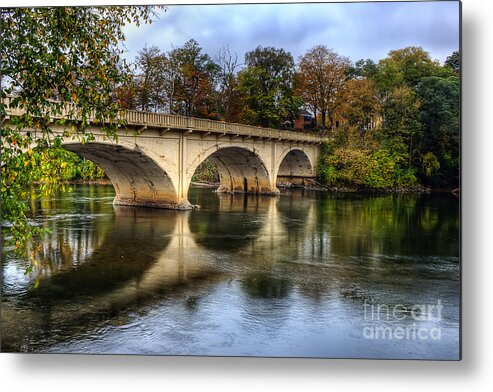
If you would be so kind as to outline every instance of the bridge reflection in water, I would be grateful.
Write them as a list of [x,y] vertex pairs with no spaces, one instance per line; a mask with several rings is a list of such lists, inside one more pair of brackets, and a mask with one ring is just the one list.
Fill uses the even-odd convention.
[[[88,331],[105,318],[123,311],[128,311],[170,296],[175,296],[196,286],[207,285],[230,278],[232,274],[256,265],[268,269],[271,263],[265,259],[265,253],[284,248],[282,243],[290,240],[276,206],[278,198],[247,195],[216,195],[211,192],[210,197],[218,203],[200,211],[175,211],[107,205],[111,198],[107,198],[106,204],[95,208],[94,215],[65,214],[61,220],[56,214],[52,219],[44,217],[46,223],[54,232],[44,244],[40,257],[44,266],[35,283],[27,281],[11,300],[25,309],[21,318],[15,317],[8,305],[3,308],[5,323],[2,346],[9,351],[9,342],[25,334],[32,348],[45,344],[43,335],[50,335],[49,340],[56,339],[53,331],[75,329],[79,335],[83,329]],[[71,209],[63,200],[42,200],[38,206],[40,212],[62,206],[66,209]],[[29,335],[34,330],[42,334],[35,337]],[[186,304],[193,303],[194,294]],[[83,203],[86,197],[81,197],[79,202]]]
[[[457,233],[457,213],[452,213],[454,201],[420,197],[368,197],[348,196],[332,197],[299,191],[287,192],[278,197],[218,194],[209,189],[192,189],[190,198],[204,207],[198,211],[175,211],[112,206],[114,192],[111,187],[77,187],[73,193],[56,199],[37,201],[33,206],[39,221],[53,230],[40,255],[45,265],[41,277],[34,274],[24,276],[25,262],[7,254],[2,265],[2,351],[126,352],[164,354],[263,355],[361,355],[362,346],[377,353],[378,348],[356,339],[364,299],[412,303],[447,294],[449,305],[445,325],[456,325],[458,314],[456,269],[459,250],[450,239]],[[429,351],[430,356],[437,350],[448,350],[446,346]],[[420,238],[410,245],[408,238]],[[430,242],[436,255],[430,256]]]

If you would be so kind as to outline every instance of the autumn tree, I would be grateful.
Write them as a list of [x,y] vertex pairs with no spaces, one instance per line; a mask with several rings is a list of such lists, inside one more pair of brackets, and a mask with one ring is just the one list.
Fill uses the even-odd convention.
[[327,116],[332,126],[334,123],[334,117],[341,102],[341,96],[345,83],[347,71],[350,65],[349,59],[339,55],[332,50],[324,46],[320,45],[312,48],[304,55],[300,58],[298,74],[298,85],[297,92],[309,106],[315,114],[320,113],[322,130],[325,130]]
[[[150,7],[42,7],[36,8],[1,8],[0,31],[0,62],[2,87],[0,108],[2,147],[2,167],[1,184],[2,224],[9,227],[8,242],[14,244],[19,251],[24,250],[36,231],[29,223],[29,206],[25,201],[32,178],[30,174],[37,165],[47,146],[52,148],[52,158],[45,163],[43,189],[47,191],[56,189],[58,184],[63,183],[63,171],[65,166],[60,157],[61,137],[51,133],[52,119],[58,116],[67,103],[74,104],[68,118],[77,119],[76,125],[65,136],[77,138],[83,142],[91,139],[91,134],[87,132],[90,115],[95,114],[94,121],[104,125],[103,130],[111,137],[120,124],[117,119],[120,108],[115,97],[115,90],[129,81],[130,71],[123,59],[120,44],[125,38],[122,26],[132,22],[138,24],[142,21],[150,21],[153,11]],[[21,108],[25,113],[20,117],[11,117],[7,123],[7,110]],[[6,104],[7,97],[11,97],[8,108]]]
[[[341,112],[349,125],[348,129],[336,133],[335,137],[323,151],[319,169],[322,179],[330,185],[352,185],[374,188],[414,187],[418,181],[422,184],[443,187],[457,186],[459,182],[460,130],[460,86],[458,68],[460,61],[458,52],[454,52],[442,66],[420,47],[409,47],[389,52],[388,56],[376,64],[370,60],[360,60],[346,72],[347,79],[343,90]],[[368,118],[374,118],[372,132],[368,133]]]
[[175,104],[176,88],[179,78],[179,70],[176,62],[169,53],[163,55],[164,66],[162,70],[162,77],[164,81],[163,93],[165,97],[165,112],[173,114],[175,113]]
[[119,106],[123,109],[128,110],[137,110],[137,84],[134,77],[132,75],[127,83],[123,86],[118,86],[115,93],[117,102]]
[[166,54],[160,51],[156,46],[150,47],[145,47],[139,51],[134,63],[135,68],[130,82],[118,89],[117,93],[120,104],[123,108],[127,109],[157,112],[172,113],[174,104],[175,86],[179,73],[177,67],[170,60]]
[[378,93],[372,79],[351,79],[346,82],[344,90],[342,94],[341,112],[346,120],[347,119],[349,126],[356,127],[359,134],[360,144],[363,148],[365,145],[365,138],[368,132],[376,127],[379,120],[380,112],[380,106],[378,98]]
[[134,79],[134,83],[136,106],[137,110],[157,112],[163,111],[166,101],[166,81],[165,76],[166,58],[156,46],[145,47],[139,51],[136,60],[138,72]]
[[202,49],[196,41],[191,39],[181,47],[173,49],[168,55],[169,63],[170,67],[174,67],[177,72],[175,74],[173,111],[187,116],[208,117],[216,117],[212,111],[213,105],[211,98],[215,91],[219,69],[218,65],[206,54],[202,53]]

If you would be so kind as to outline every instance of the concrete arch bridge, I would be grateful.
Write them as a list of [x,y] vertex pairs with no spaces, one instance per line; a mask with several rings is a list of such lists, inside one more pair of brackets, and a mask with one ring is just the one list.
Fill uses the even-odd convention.
[[[266,194],[279,194],[277,183],[285,181],[299,183],[316,176],[315,169],[320,150],[320,144],[328,140],[320,136],[298,132],[272,129],[172,115],[133,111],[127,110],[122,115],[126,125],[120,129],[116,140],[109,140],[98,125],[91,125],[87,131],[94,135],[94,140],[84,144],[71,138],[64,139],[63,147],[98,164],[106,173],[114,186],[116,194],[114,203],[118,205],[139,206],[175,209],[188,209],[192,208],[187,196],[192,177],[199,165],[208,158],[216,164],[220,178],[219,192]],[[68,120],[63,126],[54,120],[52,130],[59,135],[72,126]],[[7,110],[7,122],[10,117],[22,114],[19,110]],[[67,117],[68,110],[59,117]]]

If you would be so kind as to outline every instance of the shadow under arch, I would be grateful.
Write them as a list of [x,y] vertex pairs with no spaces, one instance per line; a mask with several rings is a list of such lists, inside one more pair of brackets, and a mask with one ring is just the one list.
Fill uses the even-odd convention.
[[286,185],[288,182],[295,185],[304,185],[304,178],[311,178],[315,177],[315,162],[311,162],[309,156],[301,149],[294,148],[286,151],[280,158],[279,161],[280,161],[276,177],[276,183],[280,185]]
[[269,217],[269,212],[275,207],[276,199],[268,196],[262,196],[231,194],[215,194],[211,192],[207,203],[208,207],[190,215],[189,224],[190,230],[196,243],[204,248],[220,252],[226,252],[237,251],[250,245],[257,238]]
[[64,148],[94,162],[103,169],[114,186],[116,195],[114,201],[115,205],[151,207],[175,209],[180,208],[175,185],[170,177],[162,167],[146,153],[144,153],[137,147],[132,148],[108,143],[95,142],[87,143],[69,142],[62,145]]
[[293,190],[289,190],[283,191],[283,196],[278,204],[276,204],[276,209],[281,223],[285,228],[289,232],[296,230],[304,231],[311,212],[313,208],[313,191],[306,191],[302,189],[295,189]]
[[238,193],[269,194],[276,193],[272,187],[270,175],[266,165],[261,156],[247,146],[235,146],[219,147],[215,146],[194,160],[188,172],[189,181],[190,181],[198,166],[207,159],[214,163],[219,173],[220,185],[216,192],[220,193]]

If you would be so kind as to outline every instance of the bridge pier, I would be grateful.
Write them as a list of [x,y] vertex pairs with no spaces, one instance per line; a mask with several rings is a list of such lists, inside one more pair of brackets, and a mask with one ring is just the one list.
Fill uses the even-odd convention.
[[232,194],[237,193],[255,194],[266,195],[277,195],[281,192],[276,188],[272,189],[270,181],[256,177],[220,176],[220,186],[216,189],[216,193],[228,193]]
[[92,142],[87,144],[75,143],[64,144],[65,149],[76,153],[96,163],[103,169],[114,186],[115,194],[113,204],[122,206],[145,207],[184,210],[192,209],[193,205],[189,203],[187,197],[182,197],[176,192],[173,179],[161,166],[138,148],[129,149],[122,146],[105,143]]

